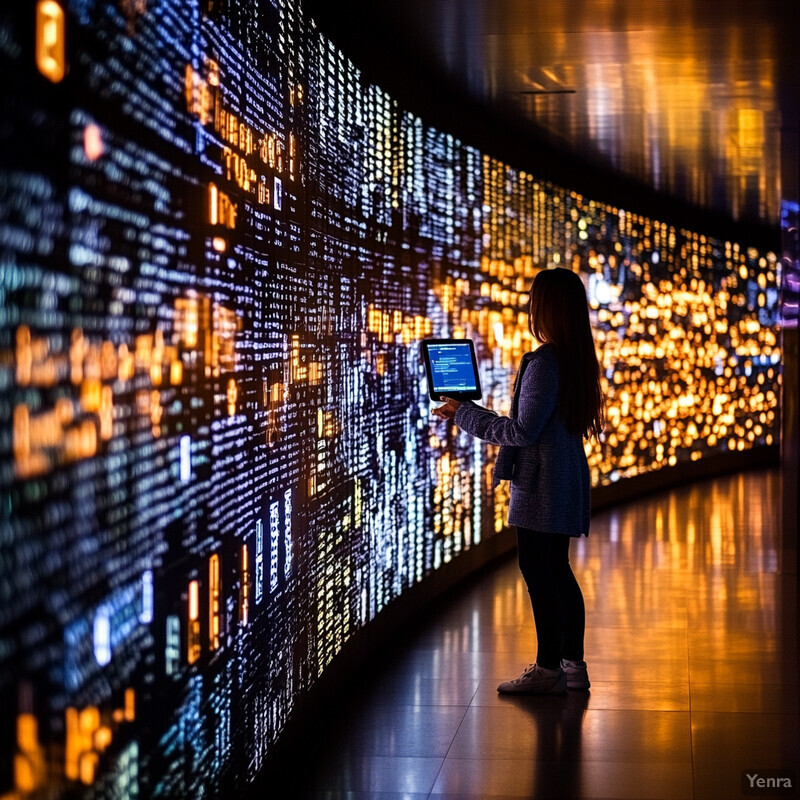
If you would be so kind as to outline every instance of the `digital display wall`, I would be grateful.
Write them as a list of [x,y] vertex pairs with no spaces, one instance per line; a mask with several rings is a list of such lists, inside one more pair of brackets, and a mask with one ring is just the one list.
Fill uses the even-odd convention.
[[0,797],[209,797],[242,791],[252,782],[301,698],[353,634],[408,588],[504,526],[507,495],[489,490],[494,450],[431,418],[419,343],[422,338],[466,336],[476,341],[485,404],[506,413],[517,359],[532,346],[526,325],[527,289],[537,269],[575,269],[585,281],[608,393],[608,430],[602,444],[587,446],[594,486],[713,454],[773,443],[780,364],[775,325],[779,276],[775,256],[592,201],[498,161],[404,111],[327,41],[296,0],[123,0],[6,3],[0,11],[0,62],[3,74],[0,136]]

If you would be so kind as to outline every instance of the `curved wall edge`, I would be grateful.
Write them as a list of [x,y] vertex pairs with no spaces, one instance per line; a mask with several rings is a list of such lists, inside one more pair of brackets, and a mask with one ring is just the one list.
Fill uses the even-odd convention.
[[[263,790],[289,789],[296,772],[296,754],[321,720],[328,719],[335,710],[340,697],[360,671],[381,660],[381,651],[387,652],[414,628],[423,613],[450,592],[456,591],[467,581],[475,578],[513,553],[516,544],[514,528],[505,528],[502,532],[483,541],[457,557],[421,582],[407,590],[394,600],[372,621],[349,640],[336,658],[298,704],[295,715],[277,742],[261,775],[252,785],[248,797],[263,797]],[[644,497],[695,482],[738,472],[779,467],[780,463],[779,446],[773,445],[709,457],[626,479],[616,484],[592,488],[592,514]]]

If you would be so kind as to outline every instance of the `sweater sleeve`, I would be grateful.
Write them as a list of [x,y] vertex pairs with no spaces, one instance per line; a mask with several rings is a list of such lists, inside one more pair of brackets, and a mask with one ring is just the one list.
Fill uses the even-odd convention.
[[454,418],[455,424],[467,433],[493,444],[523,447],[532,445],[537,441],[545,425],[555,410],[558,393],[558,377],[556,365],[548,358],[533,358],[523,373],[518,402],[517,414],[515,418],[500,416],[494,412],[469,402],[460,404]]

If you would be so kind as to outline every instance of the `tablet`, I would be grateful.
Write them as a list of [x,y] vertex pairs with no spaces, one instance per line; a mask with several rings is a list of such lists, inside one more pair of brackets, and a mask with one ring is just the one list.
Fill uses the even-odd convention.
[[482,396],[477,361],[473,341],[468,339],[431,339],[422,341],[422,351],[427,374],[430,398],[434,400],[442,400],[445,396],[458,400],[478,400]]

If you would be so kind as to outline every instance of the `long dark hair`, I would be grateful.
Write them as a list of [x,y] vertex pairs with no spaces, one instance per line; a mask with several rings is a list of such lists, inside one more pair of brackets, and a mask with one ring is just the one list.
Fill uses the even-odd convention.
[[600,371],[591,330],[585,289],[579,276],[567,268],[553,268],[541,271],[535,277],[530,290],[529,329],[538,342],[551,344],[555,349],[559,363],[560,379],[559,407],[568,430],[586,437],[598,437],[604,426],[604,402],[600,381]]

